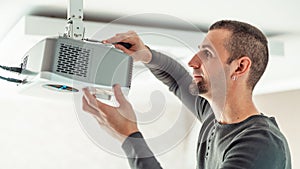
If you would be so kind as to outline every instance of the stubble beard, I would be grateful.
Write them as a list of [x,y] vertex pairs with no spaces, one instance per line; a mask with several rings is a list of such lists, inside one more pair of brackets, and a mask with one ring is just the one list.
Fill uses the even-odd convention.
[[194,79],[191,84],[189,86],[189,91],[191,94],[197,96],[195,95],[199,95],[207,93],[208,91],[207,83],[203,80],[198,82],[197,83]]

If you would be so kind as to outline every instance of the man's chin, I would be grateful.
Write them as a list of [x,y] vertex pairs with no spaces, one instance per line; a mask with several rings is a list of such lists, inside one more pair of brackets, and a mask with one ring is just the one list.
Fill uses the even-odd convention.
[[189,91],[192,95],[197,96],[197,95],[201,96],[206,94],[207,93],[208,93],[207,87],[203,84],[200,83],[202,82],[198,83],[200,82],[196,83],[195,81],[191,81],[193,82],[189,85]]
[[190,94],[195,96],[199,95],[199,91],[196,83],[192,82],[189,86],[189,90]]

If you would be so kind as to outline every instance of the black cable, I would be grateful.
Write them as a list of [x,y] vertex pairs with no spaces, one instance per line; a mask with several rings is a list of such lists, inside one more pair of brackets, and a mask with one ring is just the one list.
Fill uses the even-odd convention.
[[12,72],[21,73],[22,71],[22,66],[20,67],[11,67],[0,65],[0,69],[1,68],[5,70],[11,71]]
[[0,76],[0,79],[5,80],[10,82],[19,83],[25,83],[26,81],[27,80],[22,80],[13,78],[9,78]]

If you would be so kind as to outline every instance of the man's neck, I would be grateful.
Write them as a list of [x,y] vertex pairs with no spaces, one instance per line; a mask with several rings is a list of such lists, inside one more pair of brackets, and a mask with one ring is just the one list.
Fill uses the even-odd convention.
[[226,99],[222,101],[214,101],[209,104],[211,104],[215,114],[216,120],[222,124],[230,124],[237,123],[241,122],[245,120],[249,117],[254,115],[258,115],[260,114],[258,110],[256,108],[253,102],[252,98],[252,94],[250,93],[251,94],[236,95],[226,96]]

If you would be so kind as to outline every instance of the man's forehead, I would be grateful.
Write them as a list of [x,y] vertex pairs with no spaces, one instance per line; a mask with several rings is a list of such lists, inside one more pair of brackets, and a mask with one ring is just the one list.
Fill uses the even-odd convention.
[[213,49],[214,47],[214,46],[210,40],[206,37],[198,46],[199,49],[204,48],[209,48]]
[[216,30],[212,30],[208,32],[206,36],[202,42],[198,47],[199,47],[199,49],[204,47],[209,47],[215,50],[218,49],[223,49],[224,47],[224,43],[226,40],[231,34],[231,32],[227,30],[222,29],[218,29]]
[[207,41],[214,44],[217,43],[223,42],[231,36],[232,32],[228,30],[224,29],[218,29],[214,30],[210,30],[207,34],[204,40],[206,43]]

